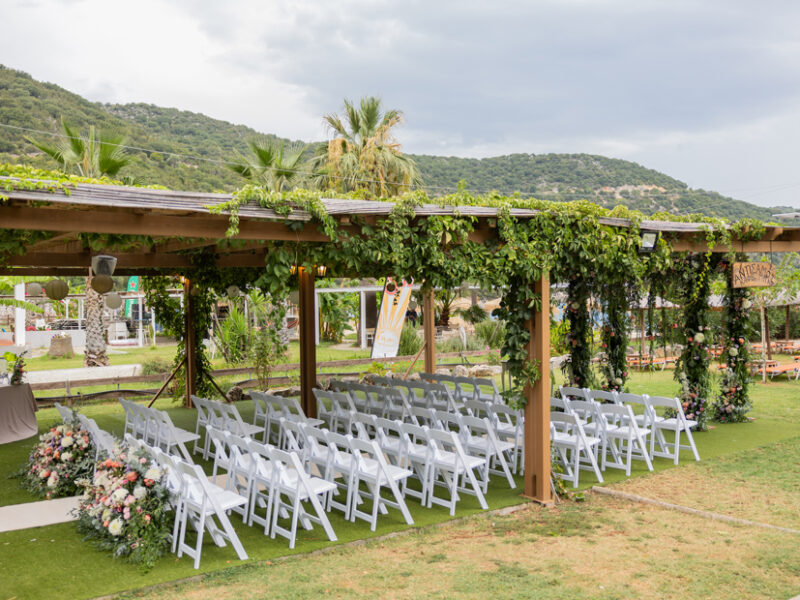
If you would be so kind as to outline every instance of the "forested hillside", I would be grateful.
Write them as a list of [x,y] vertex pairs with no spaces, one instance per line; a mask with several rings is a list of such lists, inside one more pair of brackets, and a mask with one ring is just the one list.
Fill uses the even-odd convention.
[[[134,160],[124,173],[140,177],[145,183],[159,184],[175,189],[206,191],[229,191],[241,185],[241,179],[223,164],[234,159],[237,151],[246,153],[246,141],[261,134],[251,128],[214,119],[201,114],[138,103],[125,105],[93,103],[56,85],[37,81],[26,74],[0,65],[0,124],[56,133],[60,131],[59,119],[63,116],[70,125],[85,130],[91,124],[104,131],[125,134],[129,145],[141,150],[131,150]],[[485,192],[493,190],[506,194],[517,192],[549,200],[587,199],[609,207],[621,204],[649,213],[664,211],[683,214],[698,213],[735,219],[745,217],[768,218],[783,207],[764,208],[707,191],[690,189],[680,181],[632,162],[585,154],[513,155],[482,159],[413,155],[429,193],[437,196],[455,189],[462,180],[470,190]],[[38,133],[0,127],[0,162],[20,162],[42,167],[53,167],[51,160],[40,154],[24,137],[28,136],[51,143],[54,138]]]

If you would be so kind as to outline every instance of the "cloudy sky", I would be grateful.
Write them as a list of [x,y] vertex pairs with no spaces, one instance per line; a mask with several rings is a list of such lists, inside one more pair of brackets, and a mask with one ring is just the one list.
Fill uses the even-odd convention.
[[633,160],[697,186],[765,205],[800,205],[800,173],[797,168],[800,127],[800,3],[790,0],[574,0],[483,1],[351,0],[145,0],[124,3],[105,0],[0,0],[4,24],[0,42],[0,62],[100,102],[144,102],[187,109],[293,139],[320,140],[326,135],[320,115],[340,110],[342,99],[378,94],[387,106],[404,110],[407,119],[398,137],[408,152],[478,157],[511,153],[586,152]]

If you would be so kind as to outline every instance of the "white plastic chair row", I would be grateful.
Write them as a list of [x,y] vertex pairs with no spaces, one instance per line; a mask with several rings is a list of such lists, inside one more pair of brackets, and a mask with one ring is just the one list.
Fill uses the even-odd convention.
[[192,401],[197,413],[197,417],[193,452],[197,453],[200,449],[198,442],[203,437],[202,453],[205,459],[209,457],[209,441],[205,433],[205,427],[209,425],[216,428],[226,430],[241,436],[249,437],[262,432],[262,427],[244,422],[238,410],[233,404],[192,396]]
[[279,396],[251,390],[250,395],[253,400],[255,408],[254,425],[261,425],[263,434],[262,439],[265,443],[272,443],[280,445],[281,441],[280,437],[281,431],[278,425],[281,418],[297,422],[308,423],[316,426],[324,423],[322,419],[308,418],[305,414],[297,398]]
[[176,447],[185,461],[191,463],[193,462],[185,444],[196,440],[200,437],[196,434],[176,427],[167,412],[151,408],[120,398],[119,401],[125,411],[126,419],[124,430],[124,434],[130,434],[135,438],[143,440],[153,446],[161,448],[168,453],[173,453]]

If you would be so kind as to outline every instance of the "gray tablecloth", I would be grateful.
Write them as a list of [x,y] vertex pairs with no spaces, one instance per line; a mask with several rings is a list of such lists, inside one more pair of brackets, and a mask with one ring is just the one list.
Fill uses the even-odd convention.
[[35,413],[37,406],[30,385],[26,384],[12,386],[0,386],[0,444],[7,443],[31,437],[39,433]]

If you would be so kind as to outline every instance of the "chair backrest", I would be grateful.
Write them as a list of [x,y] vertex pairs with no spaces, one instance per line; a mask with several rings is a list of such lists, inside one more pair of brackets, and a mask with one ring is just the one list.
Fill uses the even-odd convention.
[[465,457],[466,455],[458,435],[454,432],[450,431],[427,429],[426,434],[433,450],[435,456],[440,457],[445,452],[454,452],[465,466]]
[[352,422],[351,426],[355,431],[355,436],[361,439],[374,439],[377,435],[377,426],[376,422],[377,416],[372,414],[360,412],[352,412]]
[[465,409],[473,416],[480,417],[489,416],[491,413],[490,403],[481,400],[469,399],[464,402]]
[[231,457],[236,465],[240,467],[244,466],[243,458],[249,453],[248,440],[232,432],[227,431],[222,433],[225,437],[231,453]]
[[619,397],[617,392],[613,391],[597,390],[588,390],[587,394],[592,400],[616,403],[620,403]]
[[301,432],[299,424],[296,422],[282,417],[279,421],[279,425],[283,433],[284,445],[286,450],[296,452],[302,451],[302,447],[301,443],[305,440]]
[[274,447],[268,444],[264,444],[255,440],[251,439],[246,441],[249,453],[254,463],[254,470],[256,475],[263,477],[271,476],[272,472],[272,468],[270,454]]
[[437,410],[435,413],[438,424],[437,428],[462,433],[464,427],[461,413],[453,413],[442,410]]
[[412,405],[410,408],[411,415],[416,424],[422,426],[434,427],[434,428],[438,427],[437,421],[436,412],[433,408],[428,408]]
[[656,406],[667,410],[668,412],[673,411],[677,414],[677,418],[682,421],[686,421],[685,413],[682,405],[680,401],[677,397],[647,396],[646,399],[652,415],[656,417]]
[[374,385],[389,387],[394,387],[399,380],[394,378],[375,375],[370,375],[369,377]]
[[586,394],[584,389],[575,387],[561,386],[559,389],[560,396],[568,400],[573,398],[582,400],[586,399]]
[[593,420],[596,416],[595,402],[584,400],[572,400],[568,402],[571,413],[584,420]]
[[550,412],[550,419],[551,423],[559,423],[565,425],[569,428],[577,427],[579,424],[577,417],[574,415],[569,413],[555,412]]
[[424,426],[421,426],[410,423],[402,422],[400,426],[404,439],[406,443],[420,445],[429,446],[427,434],[428,428]]
[[555,397],[551,396],[550,403],[551,409],[557,409],[561,411],[566,413],[570,413],[570,401],[562,397]]
[[350,441],[353,437],[349,435],[344,435],[331,431],[327,431],[325,436],[332,461],[335,467],[340,468],[349,464],[343,456],[350,453]]
[[267,394],[263,392],[255,390],[252,390],[248,393],[253,401],[254,409],[254,414],[257,421],[259,417],[264,419],[268,413],[268,409],[266,396]]
[[230,452],[228,439],[224,431],[207,424],[206,429],[207,434],[210,438],[214,446],[214,455],[216,459],[226,462],[230,459]]

